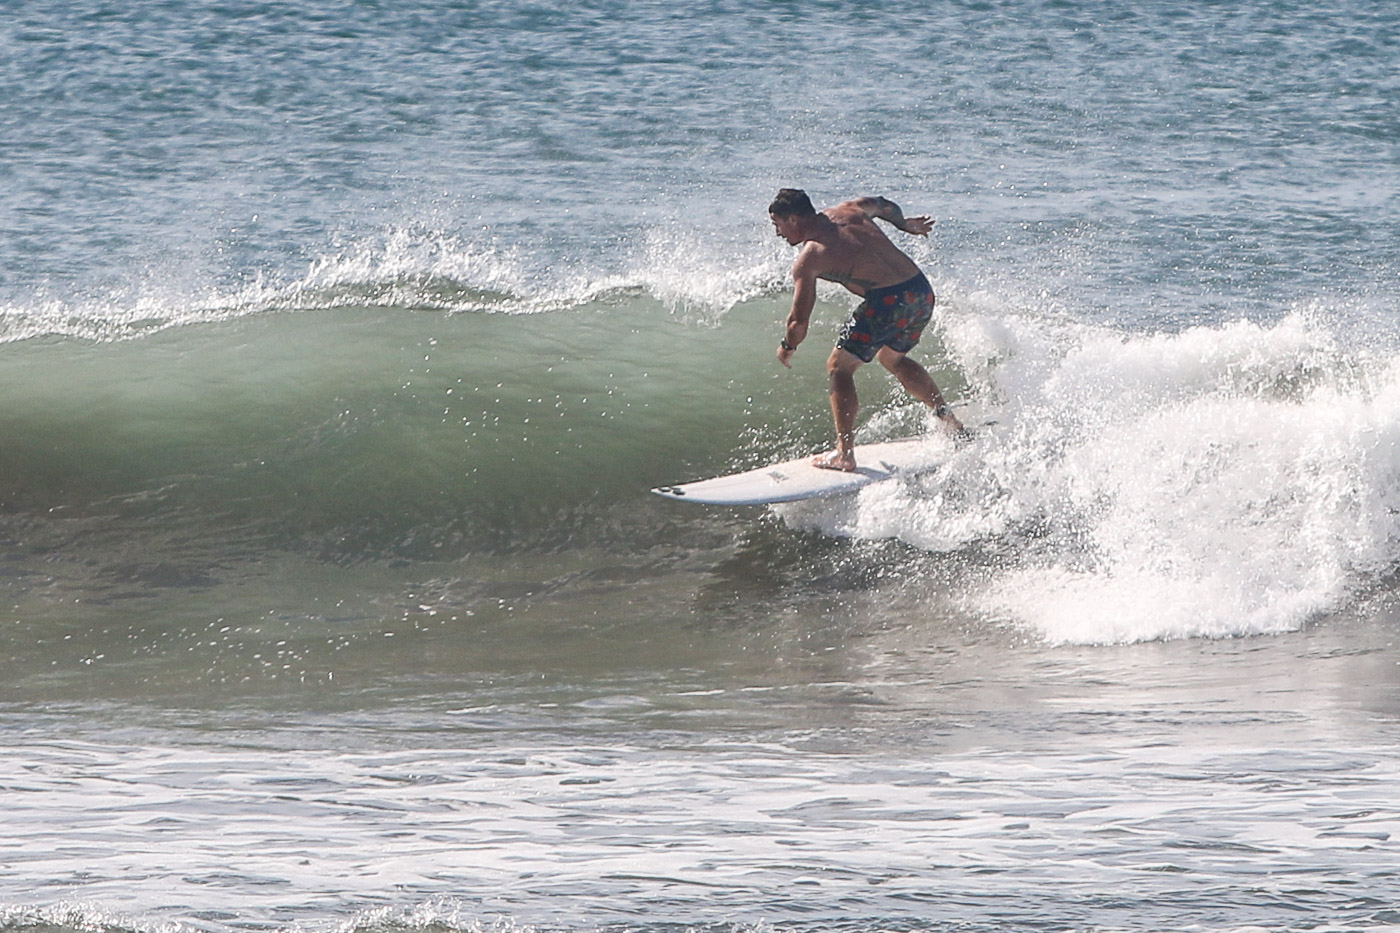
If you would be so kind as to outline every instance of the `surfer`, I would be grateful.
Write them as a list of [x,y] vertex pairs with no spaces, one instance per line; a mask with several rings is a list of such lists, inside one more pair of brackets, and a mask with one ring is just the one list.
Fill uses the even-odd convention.
[[912,259],[896,247],[873,221],[880,218],[905,233],[926,237],[934,224],[928,216],[905,217],[899,205],[883,197],[860,197],[817,212],[804,190],[784,188],[768,207],[776,234],[801,250],[791,270],[795,285],[793,302],[777,357],[789,369],[791,357],[805,337],[816,299],[816,279],[836,282],[863,299],[844,326],[827,363],[837,448],[812,460],[814,465],[825,469],[855,471],[854,426],[859,404],[853,375],[858,368],[876,358],[915,397],[927,404],[950,431],[965,436],[965,429],[947,405],[927,369],[906,355],[917,343],[932,314],[935,297],[929,282]]

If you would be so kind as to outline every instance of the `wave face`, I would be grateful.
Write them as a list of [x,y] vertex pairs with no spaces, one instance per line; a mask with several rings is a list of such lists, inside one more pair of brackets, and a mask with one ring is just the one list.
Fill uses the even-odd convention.
[[[39,513],[109,511],[114,518],[159,507],[220,529],[310,541],[346,559],[392,553],[435,555],[479,548],[550,547],[551,524],[594,501],[604,511],[644,490],[646,479],[701,453],[696,427],[741,436],[748,403],[732,406],[733,380],[759,381],[754,369],[726,350],[729,340],[709,319],[721,310],[706,293],[656,295],[644,276],[523,289],[509,261],[472,252],[436,238],[424,242],[399,233],[371,249],[318,261],[301,281],[213,298],[199,306],[144,302],[132,308],[69,307],[12,315],[3,376],[14,404],[5,414],[4,503],[9,511]],[[768,289],[756,280],[722,297],[731,306]],[[731,440],[710,449],[708,462],[722,467],[734,453]],[[452,538],[471,539],[472,546],[448,547]]]

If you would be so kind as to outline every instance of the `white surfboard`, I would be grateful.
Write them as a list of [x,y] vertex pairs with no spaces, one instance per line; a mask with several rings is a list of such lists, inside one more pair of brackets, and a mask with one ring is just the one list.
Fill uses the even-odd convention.
[[892,441],[856,446],[857,472],[847,472],[812,467],[810,456],[721,477],[683,484],[657,487],[652,492],[670,499],[712,505],[764,505],[818,498],[850,492],[873,483],[929,472],[946,460],[950,453],[949,445],[935,443],[925,437],[913,437]]

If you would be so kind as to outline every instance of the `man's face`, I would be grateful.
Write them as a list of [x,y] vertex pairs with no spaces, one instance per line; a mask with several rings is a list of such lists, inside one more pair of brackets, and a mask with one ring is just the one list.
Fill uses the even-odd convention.
[[777,235],[785,240],[791,245],[797,245],[802,242],[798,232],[799,220],[795,215],[779,215],[770,213],[770,218]]

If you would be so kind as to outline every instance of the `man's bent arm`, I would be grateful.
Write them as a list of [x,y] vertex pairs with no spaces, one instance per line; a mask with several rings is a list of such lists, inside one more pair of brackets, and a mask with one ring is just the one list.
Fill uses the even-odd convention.
[[882,219],[904,232],[916,235],[926,235],[932,229],[933,221],[927,216],[905,217],[901,209],[895,202],[883,197],[864,197],[851,202],[868,217]]

